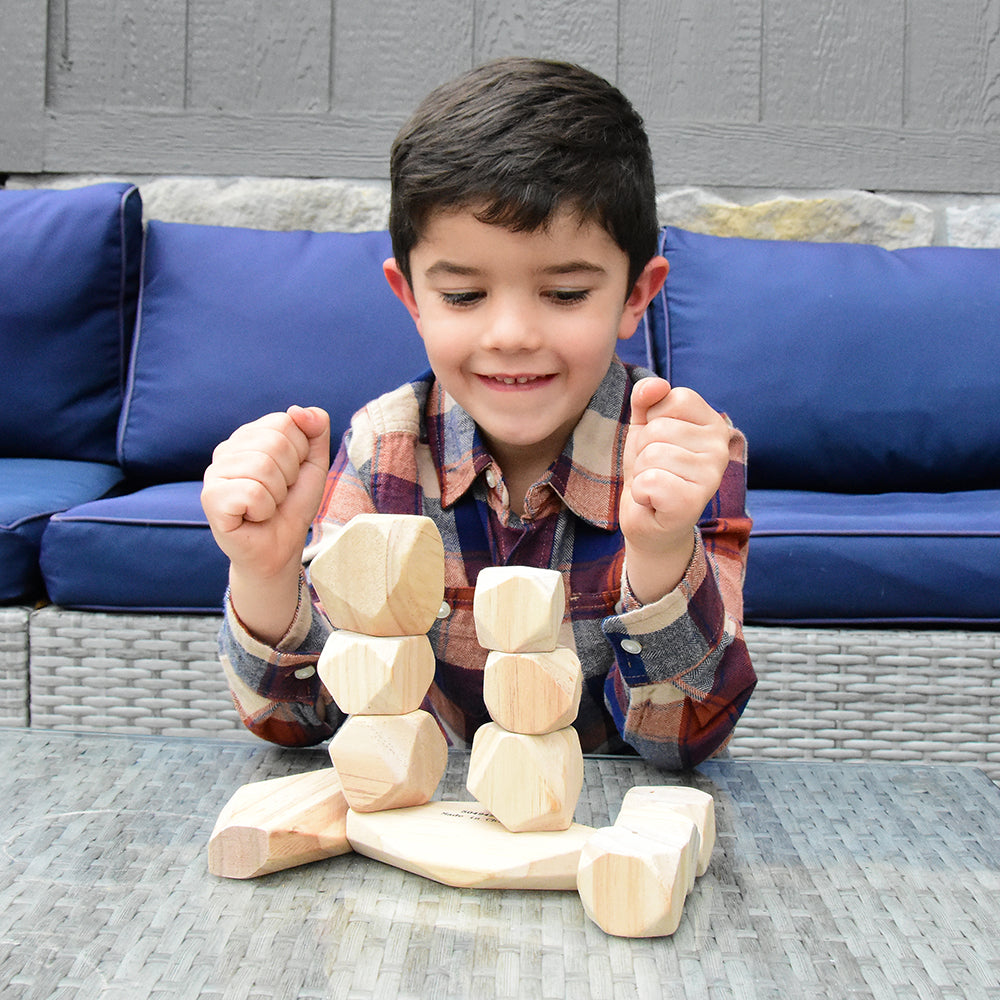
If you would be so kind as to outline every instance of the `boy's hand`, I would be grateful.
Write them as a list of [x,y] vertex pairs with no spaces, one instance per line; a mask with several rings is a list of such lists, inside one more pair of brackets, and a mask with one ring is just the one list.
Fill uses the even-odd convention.
[[230,559],[233,571],[265,581],[295,566],[296,572],[310,524],[318,509],[329,468],[330,420],[323,409],[293,406],[286,413],[273,413],[240,427],[214,450],[212,463],[205,472],[201,501],[217,544]]
[[644,603],[654,602],[674,588],[682,579],[694,550],[693,529],[719,487],[729,461],[730,428],[724,418],[707,404],[699,394],[687,388],[673,388],[661,378],[645,378],[633,388],[631,421],[627,436],[624,457],[624,486],[619,518],[626,544],[626,563],[629,584],[636,597]]

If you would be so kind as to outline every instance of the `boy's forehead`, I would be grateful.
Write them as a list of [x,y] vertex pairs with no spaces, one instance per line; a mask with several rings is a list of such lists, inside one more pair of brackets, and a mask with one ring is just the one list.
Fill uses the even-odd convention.
[[420,257],[428,273],[469,274],[480,269],[476,262],[482,255],[487,257],[500,246],[508,253],[536,261],[541,269],[554,273],[566,273],[582,271],[605,271],[623,261],[627,263],[627,256],[599,222],[584,218],[572,208],[559,208],[538,228],[526,231],[515,230],[502,225],[484,222],[477,217],[477,206],[437,209],[427,217],[410,255]]

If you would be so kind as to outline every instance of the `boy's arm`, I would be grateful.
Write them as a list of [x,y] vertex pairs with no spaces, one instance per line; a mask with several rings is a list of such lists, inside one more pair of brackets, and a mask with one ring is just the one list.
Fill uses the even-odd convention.
[[[606,701],[624,738],[648,759],[666,768],[681,769],[695,765],[725,744],[757,681],[742,636],[742,588],[751,522],[745,511],[745,439],[721,416],[726,448],[716,488],[697,523],[678,530],[663,501],[661,509],[625,510],[637,491],[646,500],[652,495],[643,487],[635,490],[636,445],[671,433],[669,427],[658,434],[646,430],[655,406],[645,407],[638,407],[641,442],[630,427],[622,524],[626,539],[622,613],[606,619],[602,626],[615,651],[616,663],[606,682]],[[664,550],[662,585],[666,592],[637,592],[634,558],[655,552],[658,525],[665,529],[659,541],[686,530],[688,554],[679,578],[674,579],[682,554],[672,564],[667,546]],[[675,443],[672,448],[653,447],[653,455],[674,457],[675,469],[662,476],[645,477],[668,484],[682,468],[688,483],[698,478],[698,462]],[[680,487],[675,492],[689,497],[688,506],[702,502],[695,488]],[[689,445],[704,438],[681,427],[680,438]],[[662,380],[645,380],[652,397],[666,385]],[[697,396],[693,408],[683,410],[705,418]],[[639,586],[648,587],[651,579],[643,574]],[[656,463],[638,463],[644,471]],[[711,487],[710,477],[698,489]]]
[[216,449],[204,480],[202,503],[217,543],[230,560],[230,583],[225,602],[225,615],[219,638],[220,656],[236,707],[245,725],[259,737],[286,745],[312,745],[330,736],[341,716],[318,680],[315,665],[330,630],[327,622],[313,607],[302,569],[303,547],[326,483],[329,460],[329,420],[322,410],[293,407],[285,413],[273,413],[241,427]]
[[[297,601],[291,625],[275,644],[268,643],[249,631],[228,595],[224,623],[220,635],[220,655],[233,698],[244,725],[261,738],[287,746],[313,745],[330,737],[345,719],[320,680],[315,668],[331,629],[329,622],[316,607],[301,562],[304,554],[300,550],[297,574]],[[365,480],[357,471],[348,453],[352,436],[362,424],[361,439],[368,437],[364,411],[356,416],[339,449],[327,479],[322,501],[305,557],[314,552],[324,530],[337,527],[355,513],[375,511]]]

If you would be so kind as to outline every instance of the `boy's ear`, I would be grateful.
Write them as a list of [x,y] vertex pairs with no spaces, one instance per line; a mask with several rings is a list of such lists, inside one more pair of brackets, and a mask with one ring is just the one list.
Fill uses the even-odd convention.
[[389,286],[409,312],[419,332],[420,332],[420,319],[419,310],[411,286],[399,267],[395,258],[389,258],[383,262],[383,271]]
[[626,301],[618,334],[618,339],[627,339],[633,335],[644,313],[652,300],[662,288],[669,271],[669,264],[663,256],[654,256],[649,260],[636,280]]

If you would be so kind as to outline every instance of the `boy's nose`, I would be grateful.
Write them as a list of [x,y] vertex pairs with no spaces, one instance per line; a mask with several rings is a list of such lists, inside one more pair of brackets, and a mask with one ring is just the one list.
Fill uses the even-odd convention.
[[484,335],[484,346],[490,350],[510,352],[534,350],[540,346],[540,334],[536,320],[531,310],[521,307],[507,306],[495,310],[489,320]]

